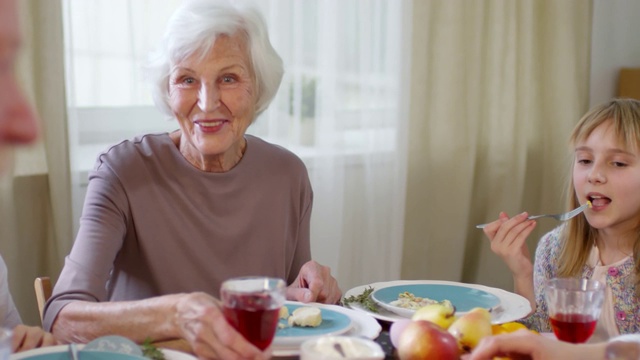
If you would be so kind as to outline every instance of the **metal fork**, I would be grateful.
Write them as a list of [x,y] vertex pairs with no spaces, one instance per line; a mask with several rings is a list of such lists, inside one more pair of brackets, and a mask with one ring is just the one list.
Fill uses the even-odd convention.
[[[583,212],[586,208],[591,206],[591,204],[588,200],[588,202],[571,211],[559,214],[546,214],[529,216],[527,219],[535,219],[545,217],[550,217],[555,219],[559,221],[565,221],[570,219]],[[477,225],[476,224],[476,228],[482,229],[490,223],[483,224]]]
[[69,346],[68,350],[69,354],[69,358],[72,360],[79,360],[77,347],[75,343],[70,343]]

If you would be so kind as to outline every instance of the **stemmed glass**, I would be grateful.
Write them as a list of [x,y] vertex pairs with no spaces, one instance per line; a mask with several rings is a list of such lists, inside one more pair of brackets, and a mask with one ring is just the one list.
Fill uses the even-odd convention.
[[599,281],[587,279],[565,278],[548,279],[545,285],[545,297],[552,327],[556,337],[560,340],[573,343],[585,343],[593,334],[601,311],[605,293],[605,285]]
[[286,285],[283,279],[264,277],[242,277],[225,280],[221,286],[221,296],[223,304],[223,312],[227,321],[250,342],[263,351],[271,344],[277,329],[280,308],[284,305]]

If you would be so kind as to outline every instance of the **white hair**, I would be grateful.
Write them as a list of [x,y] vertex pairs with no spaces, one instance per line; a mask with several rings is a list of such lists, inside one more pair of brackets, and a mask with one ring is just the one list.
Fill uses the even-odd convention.
[[205,54],[212,48],[218,35],[232,35],[240,31],[246,36],[257,88],[256,117],[267,108],[277,92],[284,72],[282,60],[270,43],[266,23],[258,10],[252,7],[240,5],[238,1],[232,3],[227,0],[191,0],[185,2],[170,18],[163,38],[157,49],[150,54],[146,69],[146,76],[151,85],[152,97],[157,107],[166,114],[173,115],[169,103],[169,87],[170,65],[186,58],[198,52]]

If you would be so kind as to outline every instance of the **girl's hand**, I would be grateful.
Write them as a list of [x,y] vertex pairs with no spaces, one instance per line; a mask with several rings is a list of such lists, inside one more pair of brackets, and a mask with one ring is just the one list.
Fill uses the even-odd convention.
[[222,305],[218,300],[205,293],[191,293],[183,295],[176,305],[175,321],[184,339],[189,343],[194,354],[200,359],[268,359],[270,354],[261,352],[257,347],[250,343],[227,322],[222,311]]
[[507,356],[511,359],[528,359],[532,360],[565,359],[598,360],[604,359],[604,349],[606,344],[602,343],[596,344],[581,344],[577,345],[560,341],[523,329],[512,333],[487,337],[482,340],[469,356],[464,359],[469,360],[490,360],[496,357]]
[[533,266],[530,253],[526,244],[526,240],[536,226],[535,220],[527,220],[528,213],[522,213],[511,218],[508,217],[506,213],[500,212],[499,219],[486,226],[483,230],[486,235],[490,239],[491,245],[491,250],[502,258],[513,274],[515,278],[530,278],[533,272]]

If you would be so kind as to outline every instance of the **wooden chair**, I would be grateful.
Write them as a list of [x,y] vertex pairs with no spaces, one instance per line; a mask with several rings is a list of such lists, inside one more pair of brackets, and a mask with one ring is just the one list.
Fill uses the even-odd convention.
[[44,307],[47,301],[52,295],[52,286],[51,281],[49,277],[36,277],[34,282],[34,286],[36,298],[40,316],[41,324],[43,320],[43,315]]

